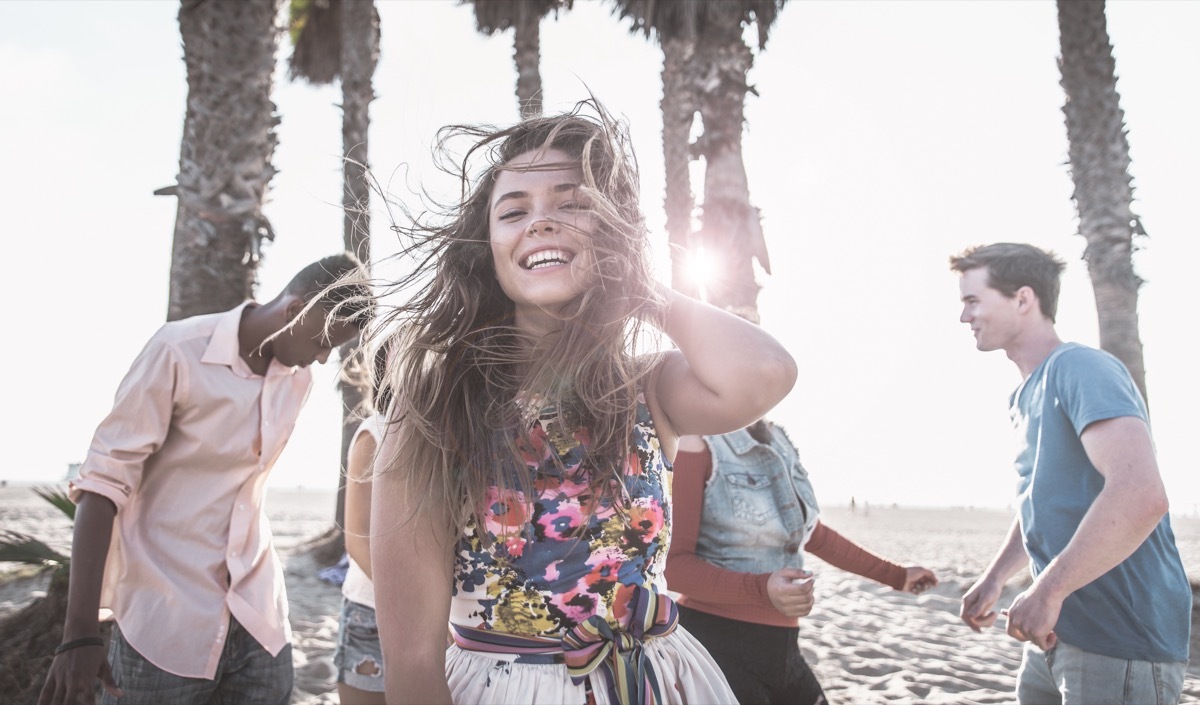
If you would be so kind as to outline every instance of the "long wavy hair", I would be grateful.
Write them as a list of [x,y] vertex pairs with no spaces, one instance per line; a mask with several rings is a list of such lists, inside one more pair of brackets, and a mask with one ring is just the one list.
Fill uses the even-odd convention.
[[[585,465],[596,497],[612,499],[620,512],[623,472],[636,415],[638,393],[656,358],[645,353],[646,322],[661,328],[662,300],[653,283],[644,216],[640,208],[637,166],[625,125],[612,118],[596,100],[587,100],[565,114],[529,118],[509,128],[455,125],[441,129],[435,153],[440,167],[457,177],[462,188],[458,201],[406,219],[412,225],[395,227],[405,243],[401,255],[413,263],[411,273],[385,288],[380,297],[406,301],[383,314],[392,355],[385,384],[394,390],[388,433],[399,433],[396,456],[377,460],[376,472],[402,472],[412,496],[443,503],[455,531],[461,532],[473,518],[481,527],[485,496],[491,486],[521,491],[530,499],[533,478],[521,453],[533,419],[550,413],[565,431],[587,428]],[[497,282],[489,238],[489,205],[496,175],[517,156],[550,148],[563,151],[581,168],[580,200],[592,211],[594,228],[582,238],[594,252],[594,268],[581,295],[558,312],[560,329],[535,339],[514,328],[515,307]],[[470,144],[461,158],[452,157],[452,145],[465,138]],[[522,169],[560,169],[565,165],[540,162]]]

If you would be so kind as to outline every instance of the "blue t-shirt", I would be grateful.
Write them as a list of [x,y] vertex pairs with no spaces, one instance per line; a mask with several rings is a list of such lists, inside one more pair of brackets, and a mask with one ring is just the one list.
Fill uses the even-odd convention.
[[[1059,345],[1010,397],[1010,413],[1021,444],[1016,460],[1020,520],[1025,545],[1035,577],[1065,548],[1105,482],[1088,458],[1079,437],[1089,424],[1106,419],[1129,416],[1147,419],[1146,405],[1125,366],[1111,354],[1073,343]],[[1160,662],[1187,661],[1192,594],[1166,515],[1142,545],[1122,563],[1066,598],[1055,631],[1062,641],[1084,650],[1117,658]]]

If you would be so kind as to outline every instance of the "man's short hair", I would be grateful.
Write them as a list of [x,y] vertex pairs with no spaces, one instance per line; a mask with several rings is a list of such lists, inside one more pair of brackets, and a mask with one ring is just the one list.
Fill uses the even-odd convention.
[[976,268],[986,268],[988,273],[988,285],[1011,299],[1021,287],[1029,286],[1037,296],[1042,313],[1054,323],[1061,286],[1060,276],[1066,264],[1052,252],[1024,243],[996,243],[969,248],[960,254],[950,257],[950,267],[961,274]]
[[374,314],[375,300],[366,269],[355,255],[347,251],[326,257],[307,266],[295,275],[285,288],[285,293],[299,296],[307,303],[315,298],[326,314],[339,320],[352,322],[361,330]]

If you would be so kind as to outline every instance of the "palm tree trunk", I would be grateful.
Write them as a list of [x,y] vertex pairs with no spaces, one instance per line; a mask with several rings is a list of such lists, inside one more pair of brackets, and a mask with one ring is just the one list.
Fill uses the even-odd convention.
[[1142,393],[1146,395],[1143,349],[1139,334],[1137,306],[1138,290],[1142,282],[1133,270],[1132,257],[1136,218],[1132,210],[1133,193],[1128,142],[1116,84],[1115,63],[1105,21],[1104,0],[1058,0],[1061,54],[1061,84],[1067,96],[1064,109],[1069,145],[1070,169],[1075,188],[1074,197],[1079,217],[1079,233],[1088,241],[1084,252],[1096,299],[1101,347],[1115,355],[1126,365]]
[[748,87],[746,79],[754,57],[741,38],[739,25],[714,27],[697,43],[697,59],[706,70],[695,93],[705,128],[700,147],[706,161],[703,210],[700,238],[716,270],[707,284],[707,299],[711,303],[757,321],[757,295],[760,288],[755,279],[753,261],[756,257],[766,272],[770,272],[759,212],[751,203],[741,144],[744,116],[744,102]]
[[514,60],[517,72],[516,90],[521,117],[541,115],[543,110],[541,77],[539,65],[540,61],[540,14],[525,3],[518,3],[518,16],[514,24]]
[[689,296],[698,297],[698,286],[688,267],[688,262],[693,230],[692,218],[695,205],[690,180],[690,134],[697,108],[686,71],[695,53],[695,41],[682,39],[664,39],[661,44],[664,56],[662,76],[663,92],[661,107],[663,114],[663,141],[665,176],[665,195],[664,204],[671,264],[672,287]]
[[274,129],[279,120],[270,97],[281,31],[276,23],[281,0],[244,0],[237,2],[182,1],[178,16],[187,70],[188,94],[177,186],[178,207],[172,255],[168,321],[228,309],[253,296],[263,240],[274,236],[261,210],[270,179],[276,171],[270,162],[277,139]]
[[[341,58],[339,71],[342,87],[344,170],[344,246],[365,264],[370,262],[369,164],[368,157],[369,106],[374,97],[372,82],[380,51],[380,27],[374,1],[348,0],[341,3]],[[349,379],[343,374],[338,381],[343,403],[341,458],[335,514],[336,527],[344,527],[345,469],[348,465],[349,447],[361,417],[358,413],[364,398],[362,381]],[[353,360],[359,348],[359,340],[354,340],[342,346],[339,352],[341,361]]]

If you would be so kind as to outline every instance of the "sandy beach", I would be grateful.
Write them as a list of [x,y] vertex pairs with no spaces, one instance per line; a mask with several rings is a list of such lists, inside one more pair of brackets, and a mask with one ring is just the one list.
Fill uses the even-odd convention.
[[[872,550],[906,564],[923,564],[938,573],[942,585],[919,597],[901,594],[811,559],[817,578],[817,604],[812,614],[802,622],[800,643],[832,702],[844,705],[1014,703],[1013,691],[1021,648],[998,628],[976,635],[957,619],[959,600],[985,565],[1006,531],[1011,515],[1003,510],[941,509],[912,509],[872,506],[868,508],[825,507],[824,522]],[[317,578],[320,567],[305,549],[306,542],[326,530],[332,522],[333,492],[272,491],[266,504],[279,551],[285,560],[296,667],[295,705],[335,705],[337,701],[332,658],[341,590]],[[63,549],[70,545],[70,523],[24,487],[0,488],[0,522],[6,528],[33,534]],[[10,564],[0,564],[0,617],[21,608],[44,592],[46,579],[17,570]],[[1185,566],[1194,582],[1200,582],[1200,517],[1176,514],[1172,520]],[[1193,611],[1193,655],[1183,696],[1184,703],[1200,703],[1200,653],[1196,622],[1200,612]],[[1004,598],[1010,601],[1029,580],[1026,574],[1011,581]]]

